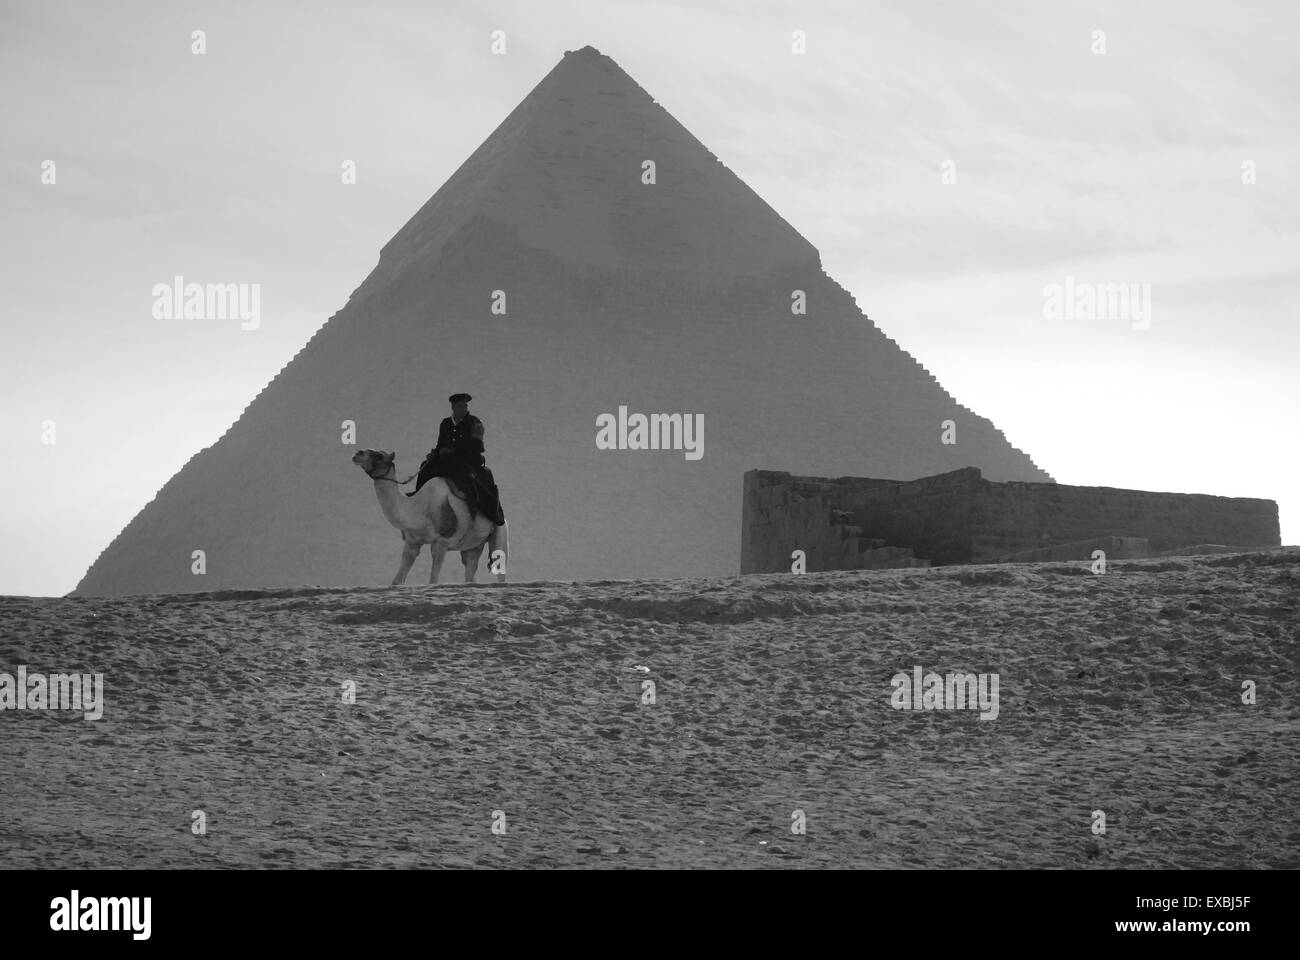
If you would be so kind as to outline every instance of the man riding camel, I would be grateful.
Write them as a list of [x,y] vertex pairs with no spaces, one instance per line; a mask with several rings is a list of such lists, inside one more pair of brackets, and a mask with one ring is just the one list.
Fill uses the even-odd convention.
[[494,478],[484,462],[484,426],[481,420],[468,412],[468,404],[473,398],[467,393],[455,393],[448,398],[452,408],[452,416],[443,418],[436,443],[420,467],[415,490],[406,495],[413,496],[425,482],[436,476],[445,477],[457,483],[470,499],[471,509],[477,504],[479,512],[492,517],[498,526],[505,523]]

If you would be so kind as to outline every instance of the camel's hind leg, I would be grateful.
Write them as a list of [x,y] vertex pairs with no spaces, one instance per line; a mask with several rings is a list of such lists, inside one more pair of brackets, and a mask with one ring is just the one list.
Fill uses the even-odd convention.
[[489,536],[488,545],[489,572],[496,574],[497,582],[502,583],[506,582],[506,575],[509,549],[507,528],[505,524],[495,527]]
[[475,582],[477,570],[481,555],[484,549],[484,543],[472,549],[460,551],[465,570],[465,582],[470,583]]
[[404,584],[411,568],[417,558],[421,548],[421,544],[413,544],[404,542],[402,557],[398,570],[391,585],[400,585]]
[[441,569],[447,552],[447,548],[446,544],[439,544],[435,543],[430,545],[430,552],[432,560],[429,581],[430,585],[438,583]]

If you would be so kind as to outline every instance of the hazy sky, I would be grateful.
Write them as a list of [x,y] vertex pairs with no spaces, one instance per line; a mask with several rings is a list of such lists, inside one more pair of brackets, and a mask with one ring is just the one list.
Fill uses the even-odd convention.
[[[1300,412],[1300,72],[1300,8],[1292,3],[843,2],[489,2],[65,3],[0,3],[0,271],[0,406],[11,429],[9,465],[0,475],[0,594],[65,594],[109,542],[195,452],[213,443],[375,266],[380,248],[564,55],[589,43],[610,56],[819,250],[825,267],[883,330],[1060,482],[1277,499],[1284,543],[1300,543],[1295,416]],[[175,277],[261,284],[261,323],[155,320],[151,288]],[[1150,285],[1149,329],[1138,318],[1046,319],[1044,286],[1073,283]],[[357,185],[340,184],[343,161],[357,162]],[[506,31],[506,55],[491,54],[491,31]],[[191,53],[193,30],[206,31],[206,54]],[[806,32],[807,53],[791,53],[794,30]],[[57,182],[41,182],[49,160]]]

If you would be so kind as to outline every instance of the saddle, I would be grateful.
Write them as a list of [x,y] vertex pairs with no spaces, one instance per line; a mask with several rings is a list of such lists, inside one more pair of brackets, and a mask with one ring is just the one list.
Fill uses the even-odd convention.
[[[433,474],[441,477],[447,485],[449,492],[458,499],[466,502],[472,516],[483,515],[490,517],[499,525],[504,523],[504,515],[500,507],[499,494],[495,488],[495,481],[487,467],[481,467],[482,475],[477,471],[467,474],[458,474],[458,480],[444,474]],[[414,496],[423,483],[419,483],[416,491],[407,492],[408,497]],[[421,472],[429,462],[427,457],[425,463],[421,465]]]
[[471,474],[464,482],[459,483],[446,476],[442,478],[446,483],[451,494],[459,499],[466,501],[472,516],[481,514],[493,519],[498,523],[503,522],[504,518],[499,505],[498,495],[475,474]]

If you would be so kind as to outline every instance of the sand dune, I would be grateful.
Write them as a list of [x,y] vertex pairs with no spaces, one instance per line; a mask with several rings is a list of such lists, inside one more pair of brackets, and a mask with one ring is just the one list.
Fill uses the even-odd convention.
[[[290,589],[105,599],[0,598],[0,670],[102,672],[107,694],[101,721],[68,712],[0,711],[2,867],[1088,867],[1300,867],[1296,761],[1300,750],[1300,554],[1294,550],[1123,562],[1094,577],[1085,564],[1039,564],[682,580],[343,589]],[[889,678],[914,667],[999,674],[1000,715],[983,722],[972,712],[893,710]],[[1241,681],[1257,683],[1257,705],[1241,703]],[[205,811],[207,835],[191,833],[193,810]],[[1089,829],[1096,809],[1107,813],[1104,837]],[[806,815],[807,835],[791,833],[793,811]],[[655,704],[642,703],[644,679],[655,683]],[[494,811],[505,812],[505,835],[492,833]],[[344,682],[356,683],[356,704],[343,703]]]

